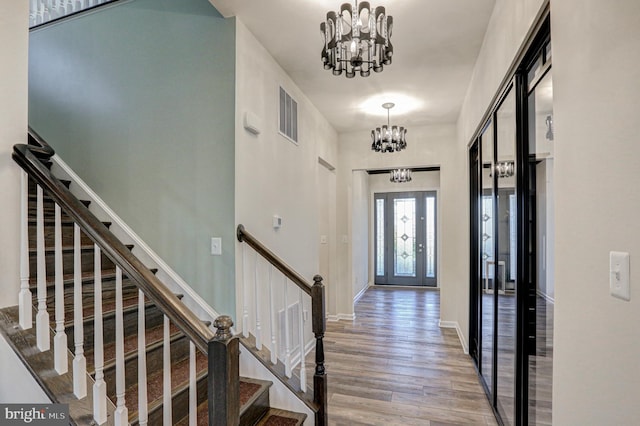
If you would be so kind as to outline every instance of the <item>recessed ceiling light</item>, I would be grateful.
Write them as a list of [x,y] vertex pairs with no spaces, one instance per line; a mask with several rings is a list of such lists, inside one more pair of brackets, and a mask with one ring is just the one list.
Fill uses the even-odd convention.
[[420,108],[424,105],[424,102],[411,96],[400,93],[383,93],[372,96],[357,106],[358,108],[365,113],[374,116],[383,116],[387,115],[387,110],[379,108],[381,104],[389,102],[395,104],[394,109],[394,115],[399,116],[416,110]]

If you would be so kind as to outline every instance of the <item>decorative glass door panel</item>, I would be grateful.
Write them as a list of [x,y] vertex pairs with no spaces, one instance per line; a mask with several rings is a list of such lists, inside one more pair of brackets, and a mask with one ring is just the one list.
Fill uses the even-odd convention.
[[394,206],[394,267],[393,269],[394,277],[416,277],[417,256],[416,255],[416,198],[400,198],[393,200]]
[[376,194],[374,203],[375,259],[375,283],[390,285],[418,285],[435,286],[437,277],[437,208],[435,192],[408,192],[404,193],[386,193]]

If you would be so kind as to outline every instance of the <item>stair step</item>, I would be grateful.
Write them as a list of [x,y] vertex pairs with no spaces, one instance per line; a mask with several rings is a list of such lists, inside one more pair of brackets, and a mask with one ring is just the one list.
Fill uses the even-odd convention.
[[306,419],[308,415],[302,413],[298,413],[280,409],[270,408],[266,415],[255,425],[258,426],[295,426],[302,425]]
[[[81,245],[81,269],[84,271],[93,271],[94,265],[95,244]],[[74,271],[74,246],[64,246],[62,249],[63,274],[72,274]],[[55,249],[52,247],[45,247],[45,260],[46,276],[55,276]],[[30,249],[30,260],[29,265],[30,275],[36,275],[37,267],[37,249]],[[101,254],[101,267],[109,270],[114,269],[115,265],[103,251]],[[126,245],[129,250],[133,249],[134,245]]]
[[[263,418],[269,411],[269,389],[272,385],[272,382],[242,377],[240,379],[240,425],[254,425]],[[199,394],[199,403],[197,413],[197,426],[208,426],[208,402],[205,397],[202,401]],[[187,415],[174,424],[177,426],[189,426],[189,416]]]

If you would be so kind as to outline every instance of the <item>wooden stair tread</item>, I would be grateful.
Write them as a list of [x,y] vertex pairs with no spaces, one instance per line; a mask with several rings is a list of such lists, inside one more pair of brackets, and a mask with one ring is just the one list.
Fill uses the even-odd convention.
[[[164,325],[162,324],[145,330],[145,341],[147,349],[151,346],[159,342],[163,342],[164,330]],[[125,359],[130,356],[137,354],[138,348],[138,333],[126,335],[124,341],[124,355]],[[111,341],[103,346],[103,351],[105,368],[115,361],[115,352],[116,348],[115,341]],[[94,365],[93,348],[85,349],[85,356],[87,360],[87,370],[90,374],[94,374]],[[173,340],[178,336],[183,335],[175,325],[170,324],[170,332],[171,340]]]
[[[163,370],[159,370],[154,372],[147,376],[147,399],[150,412],[159,405],[162,405],[163,395]],[[172,394],[189,384],[189,357],[171,365],[171,380]],[[137,420],[138,412],[138,385],[137,383],[127,389],[125,395],[126,405],[129,412],[129,421]],[[206,356],[199,351],[196,351],[196,377],[201,379],[206,373],[208,366],[208,360]]]
[[[267,392],[272,384],[272,382],[241,377],[239,382],[240,394],[240,414],[247,410],[247,409],[252,402],[259,398],[262,393]],[[208,401],[205,400],[198,405],[197,414],[197,420],[196,424],[199,426],[208,426]],[[176,426],[189,426],[189,417],[187,416],[178,422],[177,421]]]
[[270,408],[266,415],[258,422],[256,426],[293,426],[302,425],[307,416],[305,414],[272,408]]

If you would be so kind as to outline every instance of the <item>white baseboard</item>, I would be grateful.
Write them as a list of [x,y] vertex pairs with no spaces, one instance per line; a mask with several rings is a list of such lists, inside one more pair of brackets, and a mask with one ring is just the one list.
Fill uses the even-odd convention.
[[100,219],[111,221],[112,225],[110,229],[118,239],[126,243],[130,243],[134,245],[133,253],[148,267],[158,269],[156,276],[173,291],[185,295],[181,301],[203,320],[213,321],[220,315],[199,295],[156,253],[93,191],[58,155],[53,155],[52,160],[73,184],[70,191],[79,198],[91,200],[90,210]]
[[365,287],[358,292],[353,299],[353,303],[355,304],[364,294],[366,291],[370,286],[369,282]]
[[551,304],[555,304],[555,299],[551,297],[545,293],[541,292],[540,290],[536,290],[537,295],[541,297],[546,301]]
[[334,322],[342,320],[349,321],[354,321],[356,318],[356,314],[339,314],[335,315],[327,315],[327,321],[332,321]]
[[327,321],[336,322],[341,320],[345,320],[352,321],[356,319],[356,317],[354,313],[352,314],[344,314],[328,315],[327,317]]
[[439,327],[444,328],[452,328],[456,330],[458,337],[462,347],[465,354],[469,353],[468,347],[465,341],[461,330],[457,321],[444,321],[440,320],[439,323]]

